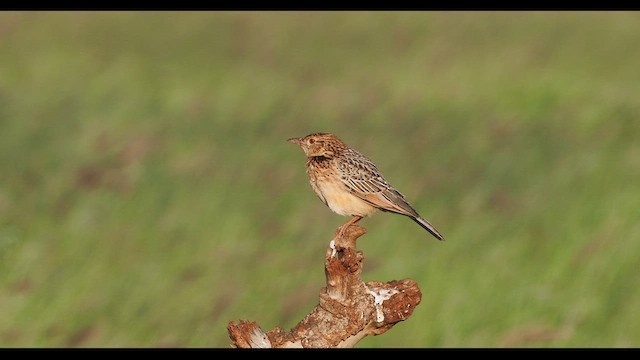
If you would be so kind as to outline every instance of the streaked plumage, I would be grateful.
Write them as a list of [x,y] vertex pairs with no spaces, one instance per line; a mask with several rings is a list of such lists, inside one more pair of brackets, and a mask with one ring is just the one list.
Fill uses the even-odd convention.
[[377,210],[386,211],[408,216],[440,240],[444,240],[443,236],[406,201],[404,196],[388,183],[374,164],[362,154],[348,146],[333,134],[327,133],[314,133],[302,138],[292,138],[288,140],[299,145],[305,153],[307,157],[306,167],[311,186],[320,199],[334,212],[343,215],[355,216],[341,227],[341,232],[364,217],[371,215]]

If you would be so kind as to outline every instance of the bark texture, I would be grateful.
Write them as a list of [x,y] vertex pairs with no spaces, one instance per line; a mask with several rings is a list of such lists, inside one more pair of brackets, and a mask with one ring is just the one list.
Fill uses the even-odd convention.
[[396,280],[385,282],[372,281],[364,283],[361,278],[364,257],[362,251],[356,250],[356,239],[365,234],[367,230],[357,225],[351,225],[341,237],[338,230],[326,251],[325,260],[326,287],[320,289],[319,304],[303,319],[288,332],[277,326],[265,333],[257,323],[244,320],[229,323],[227,328],[234,347],[243,348],[338,348],[352,347],[367,335],[380,335],[393,327],[396,323],[408,319],[421,300],[421,292],[416,282],[412,279]]

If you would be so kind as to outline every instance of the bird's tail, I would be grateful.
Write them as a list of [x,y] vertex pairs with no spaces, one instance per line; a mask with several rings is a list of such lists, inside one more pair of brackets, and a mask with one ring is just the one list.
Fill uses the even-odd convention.
[[439,240],[444,240],[444,238],[438,231],[435,227],[426,220],[421,217],[412,218],[413,220],[425,229],[435,237]]

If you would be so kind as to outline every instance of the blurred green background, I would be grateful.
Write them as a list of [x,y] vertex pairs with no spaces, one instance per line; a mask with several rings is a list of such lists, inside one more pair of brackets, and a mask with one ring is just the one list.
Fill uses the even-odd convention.
[[324,286],[324,253],[334,230],[347,219],[332,213],[313,194],[304,172],[304,155],[285,139],[318,131],[331,131],[375,161],[387,179],[448,238],[440,243],[406,217],[382,213],[359,223],[370,231],[358,242],[366,257],[363,279],[383,281],[413,277],[420,284],[424,298],[412,317],[381,336],[365,338],[358,347],[636,347],[640,345],[640,221],[640,13],[627,12],[2,12],[0,17],[0,347],[230,347],[226,327],[229,320],[256,320],[264,329],[292,327],[317,304],[319,289]]

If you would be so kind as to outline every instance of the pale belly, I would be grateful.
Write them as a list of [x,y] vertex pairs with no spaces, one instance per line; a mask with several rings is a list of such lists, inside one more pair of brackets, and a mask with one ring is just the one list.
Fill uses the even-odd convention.
[[364,217],[368,216],[374,213],[377,209],[354,195],[344,190],[343,184],[334,184],[323,182],[317,183],[317,184],[321,197],[324,198],[329,208],[334,212],[338,214],[347,216],[356,215]]

